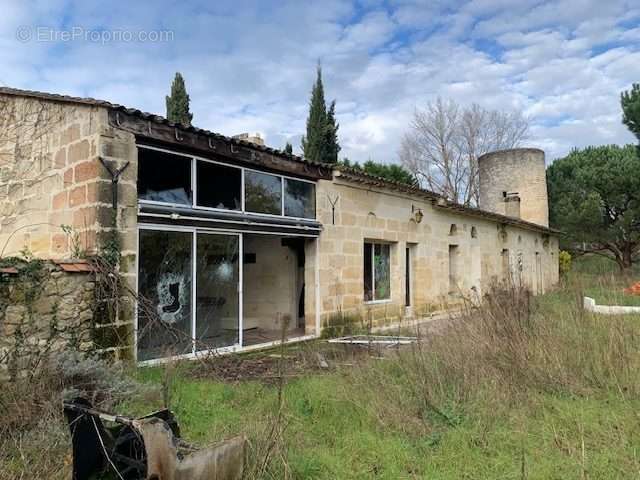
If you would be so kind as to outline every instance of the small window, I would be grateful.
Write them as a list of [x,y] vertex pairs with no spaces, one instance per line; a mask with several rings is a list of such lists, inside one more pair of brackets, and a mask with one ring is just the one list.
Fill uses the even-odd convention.
[[364,242],[364,297],[365,301],[373,301],[390,299],[390,244]]
[[458,245],[449,245],[449,293],[455,293],[460,289],[459,280],[459,273],[460,268],[459,261],[459,249]]
[[205,207],[235,210],[241,210],[241,177],[242,173],[240,169],[203,161],[197,161],[197,191],[196,205]]
[[191,158],[150,149],[146,148],[138,148],[138,195],[141,200],[145,200],[187,205],[192,205],[191,184]]
[[510,253],[508,249],[502,249],[501,255],[502,281],[509,282],[511,278],[511,268]]
[[249,212],[282,215],[282,177],[246,170],[245,171],[245,210]]
[[285,189],[284,208],[286,216],[305,218],[315,218],[315,184],[289,179],[285,179]]
[[471,231],[471,238],[476,239],[477,237],[477,230],[475,226],[472,226]]
[[457,225],[455,224],[451,224],[450,229],[449,235],[451,236],[455,236],[457,233]]

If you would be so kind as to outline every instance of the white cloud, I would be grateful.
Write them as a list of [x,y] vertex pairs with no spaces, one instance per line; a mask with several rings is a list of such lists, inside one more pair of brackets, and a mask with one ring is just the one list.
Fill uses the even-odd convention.
[[[389,0],[301,2],[293,0],[278,2],[239,1],[210,3],[203,0],[118,3],[107,7],[101,2],[50,1],[22,2],[17,0],[5,2],[0,20],[0,82],[17,87],[96,97],[163,114],[164,99],[175,71],[181,71],[187,80],[196,125],[223,133],[262,132],[270,145],[280,148],[289,140],[297,148],[305,127],[309,95],[318,59],[322,62],[327,100],[336,99],[343,155],[358,160],[396,161],[399,142],[414,109],[439,95],[453,97],[461,103],[477,102],[490,108],[522,109],[532,118],[532,144],[544,147],[550,158],[565,154],[570,148],[595,143],[620,143],[634,141],[620,122],[619,92],[640,79],[640,11],[632,0],[524,0],[517,2],[509,0]],[[174,41],[161,43],[18,42],[15,35],[19,25],[142,30],[172,30]]]

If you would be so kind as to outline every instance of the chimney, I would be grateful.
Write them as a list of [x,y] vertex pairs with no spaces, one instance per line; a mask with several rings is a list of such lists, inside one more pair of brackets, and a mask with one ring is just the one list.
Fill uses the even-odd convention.
[[246,133],[242,133],[233,136],[233,138],[239,140],[249,142],[259,146],[264,146],[265,144],[264,140],[259,133],[252,134]]
[[517,192],[511,193],[503,192],[505,205],[505,215],[511,217],[519,219],[521,218],[520,208],[521,200],[519,195]]

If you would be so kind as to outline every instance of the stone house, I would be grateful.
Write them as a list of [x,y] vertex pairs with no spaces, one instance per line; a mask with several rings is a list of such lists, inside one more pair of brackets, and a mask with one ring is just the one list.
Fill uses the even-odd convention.
[[99,100],[0,88],[0,199],[0,258],[27,251],[33,256],[59,262],[102,254],[117,231],[120,274],[135,297],[119,307],[113,323],[97,327],[119,331],[118,344],[99,346],[117,357],[134,356],[139,362],[152,362],[168,355],[193,356],[202,351],[246,350],[273,344],[285,334],[288,341],[314,338],[331,323],[352,321],[378,326],[408,321],[458,303],[463,298],[480,298],[491,284],[516,279],[538,294],[558,283],[558,233],[549,228],[543,151],[523,149],[492,153],[480,159],[481,208],[469,208],[447,201],[435,193],[387,181],[350,169],[309,162],[243,138],[232,138],[200,129],[173,124],[164,118]]

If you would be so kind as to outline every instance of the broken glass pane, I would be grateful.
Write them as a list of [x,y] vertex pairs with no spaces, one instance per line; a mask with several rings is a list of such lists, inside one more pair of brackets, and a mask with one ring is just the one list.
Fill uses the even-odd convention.
[[150,149],[146,148],[138,148],[138,195],[141,200],[146,200],[188,205],[192,205],[191,188],[191,158]]
[[197,161],[197,196],[196,205],[215,208],[234,210],[241,210],[241,175],[242,173],[240,169],[203,161]]
[[197,277],[196,306],[196,350],[204,350],[233,345],[239,343],[239,237],[235,235],[197,234],[197,248],[196,273]]
[[285,197],[284,201],[285,215],[294,217],[305,218],[315,218],[315,184],[289,179],[285,179]]
[[192,352],[192,309],[191,305],[192,285],[192,234],[187,232],[140,230],[139,237],[138,320],[138,360],[145,360]]
[[245,170],[245,210],[249,212],[281,215],[282,211],[281,199],[282,195],[281,177],[247,170]]
[[375,244],[374,249],[375,290],[375,300],[390,299],[390,244]]

